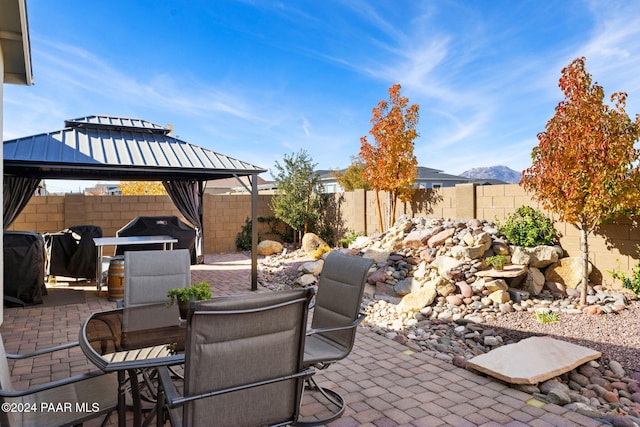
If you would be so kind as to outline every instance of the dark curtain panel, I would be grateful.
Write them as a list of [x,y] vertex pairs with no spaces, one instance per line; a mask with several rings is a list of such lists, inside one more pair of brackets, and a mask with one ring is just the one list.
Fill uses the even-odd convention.
[[199,194],[197,181],[180,180],[178,181],[163,181],[163,184],[169,196],[180,212],[191,224],[196,230],[196,240],[195,244],[196,252],[196,257],[201,260],[203,253],[202,225],[200,215],[200,211],[201,195]]
[[7,229],[12,224],[28,203],[36,190],[40,181],[40,178],[34,178],[10,176],[4,175],[3,180],[3,229]]

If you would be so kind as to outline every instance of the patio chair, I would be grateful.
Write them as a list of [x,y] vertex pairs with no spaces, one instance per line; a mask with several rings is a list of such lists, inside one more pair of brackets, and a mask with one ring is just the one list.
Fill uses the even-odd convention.
[[124,278],[125,282],[123,306],[128,307],[168,302],[167,291],[173,288],[186,287],[191,286],[190,259],[190,253],[186,248],[166,251],[159,250],[139,251],[128,251],[124,253]]
[[[191,286],[190,261],[190,254],[188,249],[131,251],[124,252],[124,299],[121,304],[126,308],[168,302],[167,291],[173,288],[185,288]],[[156,369],[143,369],[139,371],[138,384],[132,383],[132,393],[140,395],[141,399],[154,404],[150,409],[155,410],[157,374]],[[131,334],[146,329],[149,321],[157,326],[162,324],[156,319],[148,319],[145,312],[133,312],[124,310],[122,331]],[[178,315],[177,306],[167,310],[166,320],[169,327],[175,324],[175,319]],[[181,374],[171,367],[174,377],[180,378]]]
[[[359,256],[347,256],[333,251],[326,257],[323,269],[320,275],[311,326],[307,333],[304,351],[304,366],[309,367],[313,366],[321,370],[344,358],[351,352],[355,339],[357,327],[366,316],[360,312],[362,299],[368,273],[373,261]],[[324,424],[341,416],[345,408],[344,398],[336,391],[319,386],[312,376],[307,381],[307,389],[318,391],[337,409],[327,418],[316,421],[305,421],[299,424],[314,425]]]
[[110,413],[117,408],[117,389],[118,385],[116,374],[104,374],[101,370],[54,381],[44,384],[37,385],[25,390],[14,390],[11,381],[11,375],[7,359],[24,359],[34,357],[77,346],[77,342],[40,350],[25,355],[7,354],[0,336],[0,400],[3,409],[0,413],[0,425],[5,426],[35,427],[52,426],[68,426],[75,425],[94,417],[106,415],[105,424]]
[[[164,391],[165,408],[169,409],[171,425],[188,425],[245,426],[293,424],[298,417],[304,379],[313,373],[313,369],[303,369],[303,350],[309,303],[313,295],[313,289],[298,289],[285,291],[217,298],[211,300],[192,302],[187,324],[187,341],[185,353],[185,373],[184,388],[180,397],[165,367],[159,368],[161,382],[160,397]],[[158,425],[165,421],[158,417]],[[164,413],[160,407],[157,414]]]

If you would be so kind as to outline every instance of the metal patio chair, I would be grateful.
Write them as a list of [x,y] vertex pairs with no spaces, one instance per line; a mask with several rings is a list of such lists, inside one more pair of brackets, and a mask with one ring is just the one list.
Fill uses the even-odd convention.
[[[124,299],[121,304],[126,308],[168,302],[167,292],[173,288],[185,288],[191,286],[190,259],[190,253],[188,249],[129,251],[124,252]],[[155,404],[149,409],[154,410],[157,396],[157,373],[155,369],[144,369],[139,371],[139,391],[142,400]],[[146,327],[146,318],[135,315],[140,313],[125,311],[123,317],[123,332],[131,333]],[[175,323],[175,318],[170,317],[174,314],[178,315],[176,310],[167,310],[167,327]],[[176,369],[170,368],[174,377],[181,378],[181,374]],[[158,325],[157,319],[154,319],[154,324]],[[137,384],[131,384],[133,388]]]
[[164,251],[160,250],[138,251],[128,251],[124,253],[124,307],[129,307],[168,302],[167,293],[171,288],[189,287],[191,283],[190,262],[190,252],[186,249],[177,249]]
[[[187,340],[185,354],[185,377],[182,395],[178,393],[165,367],[158,368],[161,382],[160,396],[165,395],[163,408],[168,408],[172,425],[203,425],[232,426],[283,425],[295,423],[299,413],[304,379],[313,373],[313,369],[303,369],[303,350],[309,303],[313,295],[313,289],[299,289],[278,292],[215,298],[211,300],[192,302],[187,324]],[[157,425],[163,425],[164,419],[159,415]],[[158,408],[158,414],[162,414],[164,409]],[[159,396],[158,405],[163,404]]]
[[[343,255],[337,252],[332,252],[325,259],[324,266],[319,278],[311,327],[307,332],[304,351],[304,366],[317,368],[321,370],[344,358],[351,352],[355,339],[357,327],[365,317],[361,310],[361,304],[369,270],[373,263],[373,260],[360,257]],[[300,420],[299,424],[308,425],[324,424],[341,416],[345,409],[345,400],[337,391],[319,386],[313,376],[306,380],[306,390],[318,391],[336,408],[328,418],[315,421]]]
[[77,346],[76,342],[36,351],[23,355],[7,354],[0,336],[0,400],[3,409],[0,413],[0,425],[25,427],[68,426],[75,425],[92,418],[102,415],[106,416],[103,425],[108,421],[108,415],[117,408],[117,389],[118,385],[116,374],[106,374],[101,371],[96,371],[37,385],[25,390],[14,390],[11,381],[11,375],[7,359],[24,359],[34,357]]

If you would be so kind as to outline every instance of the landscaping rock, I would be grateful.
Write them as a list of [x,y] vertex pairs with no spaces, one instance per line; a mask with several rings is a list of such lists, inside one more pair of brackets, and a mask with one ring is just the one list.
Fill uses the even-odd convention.
[[321,247],[328,247],[327,243],[320,237],[313,233],[307,233],[303,236],[301,244],[302,248],[306,254],[311,254]]
[[259,242],[257,246],[257,253],[260,255],[267,256],[275,254],[282,252],[283,248],[282,244],[279,242],[271,240],[264,240]]

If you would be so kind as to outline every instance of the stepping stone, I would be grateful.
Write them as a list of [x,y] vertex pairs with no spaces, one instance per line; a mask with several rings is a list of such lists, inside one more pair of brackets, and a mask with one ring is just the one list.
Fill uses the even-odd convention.
[[483,373],[511,384],[535,384],[558,376],[575,368],[587,362],[601,357],[601,353],[588,348],[548,337],[530,337],[519,342],[499,347],[489,352],[470,359],[467,363],[467,368]]

